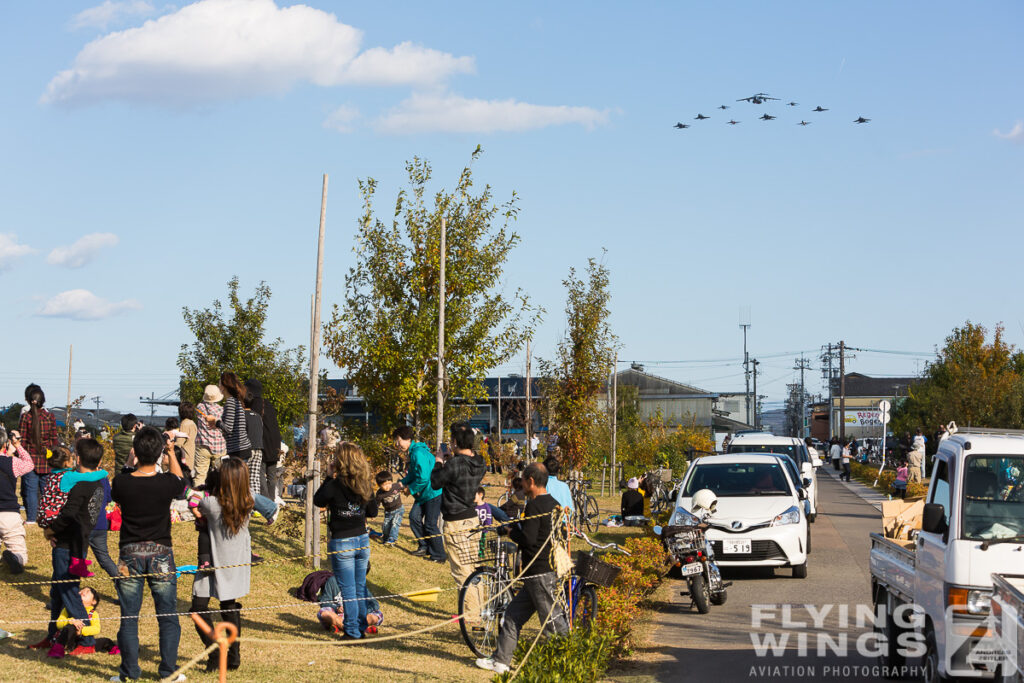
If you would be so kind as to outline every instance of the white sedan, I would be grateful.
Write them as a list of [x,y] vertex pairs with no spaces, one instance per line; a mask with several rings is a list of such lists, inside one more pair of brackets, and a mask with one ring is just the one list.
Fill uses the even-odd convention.
[[735,453],[701,458],[693,461],[682,484],[669,525],[692,522],[692,497],[698,490],[711,489],[718,498],[717,511],[706,520],[709,525],[706,536],[712,545],[716,561],[720,567],[743,566],[791,567],[795,578],[806,578],[809,530],[803,502],[806,492],[794,486],[776,455]]

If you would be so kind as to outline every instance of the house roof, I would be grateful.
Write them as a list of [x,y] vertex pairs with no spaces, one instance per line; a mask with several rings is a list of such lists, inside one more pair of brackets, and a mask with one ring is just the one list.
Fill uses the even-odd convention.
[[617,373],[617,381],[620,386],[634,386],[638,388],[640,397],[664,395],[670,395],[675,398],[681,395],[690,395],[708,397],[714,395],[706,390],[634,369],[627,369]]
[[[908,387],[922,381],[917,377],[872,377],[859,373],[847,373],[845,377],[845,396],[850,397],[890,397],[898,394],[905,395]],[[833,392],[836,397],[839,393],[839,379],[833,379]]]

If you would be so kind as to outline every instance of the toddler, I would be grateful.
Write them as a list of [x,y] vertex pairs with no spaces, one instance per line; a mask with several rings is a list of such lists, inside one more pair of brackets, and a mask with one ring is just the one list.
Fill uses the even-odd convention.
[[901,493],[901,499],[905,499],[906,497],[907,482],[909,477],[909,468],[906,461],[901,461],[896,471],[896,477],[893,484],[894,489]]
[[509,516],[500,508],[485,502],[486,491],[481,487],[477,489],[474,499],[476,512],[482,526],[492,526],[496,519],[499,524],[510,521]]
[[66,654],[73,655],[92,653],[95,646],[83,646],[79,649],[78,642],[80,638],[100,635],[100,621],[96,611],[99,603],[99,597],[91,587],[83,587],[79,592],[88,616],[88,626],[82,621],[71,618],[66,608],[62,610],[56,622],[59,632],[47,656],[54,658],[62,658]]
[[400,528],[404,513],[404,509],[401,497],[401,487],[394,486],[391,473],[387,471],[380,471],[375,477],[378,488],[376,495],[378,504],[384,511],[384,520],[382,530],[382,541],[385,546],[392,547],[397,543]]
[[[51,526],[57,518],[68,499],[71,490],[78,482],[95,482],[108,477],[106,470],[99,469],[93,472],[78,472],[73,469],[73,455],[63,447],[57,447],[51,457],[52,474],[49,478],[41,496],[37,521],[38,526],[44,530]],[[69,573],[74,576],[85,578],[95,576],[87,567],[93,563],[87,559],[88,549],[88,538],[93,526],[88,528],[80,528],[69,548],[70,556]],[[80,439],[76,444],[75,449],[89,448],[100,449],[98,460],[102,457],[102,446],[92,439]]]

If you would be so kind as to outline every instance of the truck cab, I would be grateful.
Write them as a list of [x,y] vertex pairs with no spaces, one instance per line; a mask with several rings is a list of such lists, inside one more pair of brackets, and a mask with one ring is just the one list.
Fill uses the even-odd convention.
[[[899,602],[911,602],[918,607],[926,651],[922,663],[926,680],[943,680],[950,676],[969,678],[991,678],[998,667],[977,654],[986,649],[986,639],[992,637],[988,622],[993,586],[992,573],[1017,573],[1024,564],[1024,437],[988,434],[960,433],[942,442],[933,460],[929,489],[921,510],[919,531],[909,533],[910,538],[902,543],[872,534],[871,570],[876,605],[885,600],[890,610]],[[887,653],[899,660],[898,653]]]

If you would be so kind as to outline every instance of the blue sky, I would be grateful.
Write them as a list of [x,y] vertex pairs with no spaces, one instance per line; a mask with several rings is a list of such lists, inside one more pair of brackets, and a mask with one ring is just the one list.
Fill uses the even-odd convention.
[[[608,3],[276,3],[266,0],[210,0],[194,3],[126,2],[8,2],[0,6],[0,277],[11,324],[0,345],[8,361],[0,372],[0,404],[18,399],[28,380],[43,383],[53,406],[64,403],[68,344],[75,346],[74,395],[102,396],[105,408],[138,410],[137,396],[174,389],[178,347],[189,340],[180,309],[208,305],[237,273],[245,290],[266,279],[274,292],[268,332],[293,345],[306,344],[322,172],[330,173],[324,303],[339,301],[359,210],[356,179],[372,176],[380,181],[378,205],[386,212],[403,180],[403,162],[415,155],[431,160],[438,185],[450,187],[478,142],[486,150],[474,173],[502,199],[519,192],[521,246],[512,257],[503,287],[523,287],[549,312],[536,337],[537,354],[548,355],[564,328],[562,277],[605,249],[613,284],[613,323],[625,360],[734,359],[742,354],[738,308],[752,307],[751,355],[763,355],[763,392],[778,400],[794,377],[792,353],[844,338],[851,346],[927,352],[967,318],[990,327],[1003,320],[1011,342],[1024,342],[1023,315],[1015,297],[1020,264],[1024,140],[1020,3]],[[742,370],[731,360],[716,363],[648,364],[648,370],[720,392],[742,388]],[[920,363],[911,356],[860,353],[850,369],[870,373],[913,373]],[[800,105],[735,103],[759,90]],[[499,371],[522,371],[522,359]]]

